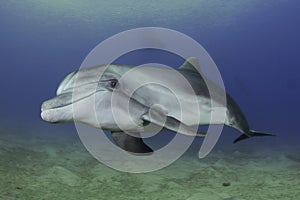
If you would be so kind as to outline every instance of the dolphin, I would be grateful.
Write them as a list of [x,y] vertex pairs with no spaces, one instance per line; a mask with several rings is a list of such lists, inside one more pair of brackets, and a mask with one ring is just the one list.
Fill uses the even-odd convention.
[[[114,64],[93,66],[81,69],[71,73],[65,77],[58,87],[55,97],[44,102],[41,107],[41,115],[42,119],[48,122],[55,123],[70,122],[74,121],[83,123],[96,128],[110,131],[115,144],[124,150],[131,153],[152,153],[153,151],[149,146],[144,143],[140,135],[150,123],[161,128],[160,131],[167,129],[173,131],[186,135],[199,136],[205,136],[206,132],[198,132],[193,129],[193,126],[215,124],[223,124],[238,130],[241,134],[238,138],[234,140],[234,143],[254,136],[273,136],[273,134],[251,130],[245,117],[240,108],[230,95],[196,69],[200,69],[198,58],[190,57],[178,69],[147,66],[140,67],[125,65],[118,65]],[[220,117],[213,118],[213,114]],[[211,85],[209,91],[207,84]],[[223,95],[225,101],[221,100]]]

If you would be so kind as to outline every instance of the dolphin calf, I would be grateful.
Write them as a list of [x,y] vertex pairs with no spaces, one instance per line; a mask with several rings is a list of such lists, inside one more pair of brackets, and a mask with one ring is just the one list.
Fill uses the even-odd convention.
[[[195,132],[192,126],[215,124],[224,124],[234,128],[243,133],[233,143],[255,136],[273,136],[273,134],[251,130],[245,117],[241,110],[235,101],[216,84],[197,71],[199,64],[197,58],[189,58],[177,69],[146,66],[139,67],[124,65],[114,65],[116,64],[94,66],[78,70],[67,75],[58,88],[55,97],[44,102],[41,109],[41,116],[43,120],[53,123],[69,122],[74,121],[83,123],[93,127],[105,130],[109,130],[116,145],[126,151],[133,153],[150,153],[154,151],[147,145],[143,141],[140,135],[145,129],[150,124],[169,130],[173,131],[186,135],[206,136],[205,132]],[[224,94],[225,101],[221,101]],[[207,84],[211,85],[209,91]]]

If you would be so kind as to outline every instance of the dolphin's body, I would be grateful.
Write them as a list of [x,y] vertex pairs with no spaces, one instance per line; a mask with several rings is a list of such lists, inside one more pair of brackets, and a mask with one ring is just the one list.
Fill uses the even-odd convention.
[[[54,123],[75,121],[84,123],[93,127],[111,131],[113,138],[118,146],[129,152],[138,153],[148,153],[153,152],[151,148],[147,146],[139,136],[139,133],[144,131],[146,125],[151,124],[183,134],[188,135],[193,135],[194,131],[191,127],[196,125],[223,124],[235,128],[243,134],[234,141],[235,142],[255,136],[268,136],[273,134],[251,131],[245,117],[240,109],[233,99],[214,83],[199,73],[196,69],[198,62],[195,58],[190,58],[173,73],[175,69],[151,67],[138,67],[122,65],[103,65],[86,68],[74,72],[68,75],[62,82],[57,90],[57,96],[43,103],[41,117],[46,121]],[[199,136],[205,136],[205,133],[198,133]],[[209,91],[207,87],[208,83],[211,86]],[[222,100],[222,94],[224,94],[225,101]],[[187,81],[177,81],[183,78]],[[213,111],[215,115],[211,115]],[[214,118],[211,116],[219,116]]]

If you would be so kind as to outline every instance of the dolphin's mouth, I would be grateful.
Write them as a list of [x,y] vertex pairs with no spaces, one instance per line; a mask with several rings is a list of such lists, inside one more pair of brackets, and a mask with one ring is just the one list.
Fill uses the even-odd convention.
[[92,91],[88,93],[77,93],[69,92],[58,95],[55,97],[44,102],[41,107],[41,115],[42,119],[48,122],[54,123],[59,122],[69,121],[73,119],[73,107],[72,105],[81,101],[82,101],[95,93],[95,90],[93,93]]
[[88,94],[83,94],[85,95],[78,94],[74,95],[73,92],[67,92],[69,93],[64,93],[59,95],[44,102],[43,103],[41,107],[41,110],[42,112],[48,110],[60,108],[73,104],[82,100],[94,94],[94,92],[92,92]]
[[41,107],[41,111],[45,111],[48,110],[63,107],[71,104],[75,101],[72,101],[72,93],[65,93],[60,95],[59,95],[44,102],[43,103]]
[[54,97],[44,102],[41,107],[41,111],[42,111],[59,108],[67,106],[73,104],[82,100],[92,95],[101,90],[102,89],[98,88],[97,89],[98,81],[94,81],[94,82],[87,83],[79,85],[75,87],[71,87],[64,89],[64,92],[60,87],[58,91],[57,92],[57,96]]

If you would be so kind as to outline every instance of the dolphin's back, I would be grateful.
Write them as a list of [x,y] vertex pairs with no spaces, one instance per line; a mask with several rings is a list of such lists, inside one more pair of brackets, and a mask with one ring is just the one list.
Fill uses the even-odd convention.
[[[189,81],[195,92],[198,96],[202,98],[206,98],[214,101],[215,105],[219,106],[223,106],[227,109],[227,113],[225,123],[227,125],[236,128],[240,131],[248,132],[249,130],[249,126],[245,117],[237,103],[234,101],[232,97],[228,94],[220,87],[212,81],[206,77],[202,76],[197,71],[197,73],[190,70],[186,70],[182,69],[184,70],[179,70],[181,74],[185,76],[185,78]],[[209,84],[210,90],[209,91],[207,84],[208,86]]]

